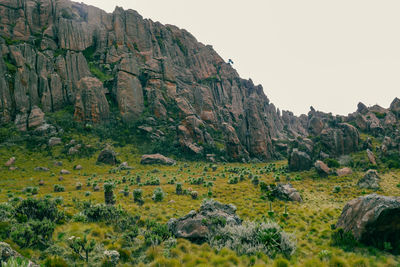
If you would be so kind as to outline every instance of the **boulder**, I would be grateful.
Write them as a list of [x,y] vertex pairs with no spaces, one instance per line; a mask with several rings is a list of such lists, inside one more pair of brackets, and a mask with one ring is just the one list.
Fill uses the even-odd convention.
[[143,155],[140,162],[142,164],[153,164],[170,165],[175,165],[176,163],[176,161],[170,158],[164,156],[160,154],[146,154],[148,155]]
[[37,171],[41,171],[46,172],[50,170],[49,168],[45,167],[37,166],[39,167],[35,167],[34,170]]
[[5,164],[6,167],[9,167],[13,165],[14,163],[15,165],[16,158],[15,157],[11,157]]
[[196,243],[202,243],[206,241],[208,237],[214,233],[221,223],[225,223],[229,225],[240,225],[242,221],[236,214],[236,207],[231,204],[227,205],[213,200],[208,200],[203,203],[198,211],[191,210],[186,216],[176,219],[170,219],[167,224],[169,229],[176,238],[184,238]]
[[389,243],[393,249],[392,252],[399,253],[400,247],[400,197],[393,197],[383,196],[375,194],[372,194],[354,199],[348,202],[343,209],[343,210],[336,225],[337,228],[342,228],[345,232],[349,232],[353,235],[355,239],[365,244],[375,246],[382,249],[385,248],[385,243]]
[[368,170],[365,174],[363,178],[358,181],[357,186],[361,188],[363,188],[377,190],[380,188],[379,181],[380,183],[380,178],[377,171],[375,170]]
[[337,176],[341,177],[350,175],[351,173],[352,175],[352,169],[347,167],[341,169],[338,169],[336,172]]
[[316,168],[317,172],[320,176],[327,176],[331,173],[331,169],[322,161],[319,160],[315,162],[314,167]]
[[81,170],[84,168],[80,165],[76,165],[75,167],[74,165],[74,170]]
[[308,170],[311,168],[312,164],[311,158],[310,157],[307,153],[300,151],[297,149],[293,149],[292,153],[290,154],[289,161],[289,170],[292,171],[299,171]]
[[51,137],[49,140],[48,144],[49,146],[53,146],[60,145],[62,142],[61,138],[55,137]]
[[371,150],[367,149],[367,154],[369,162],[373,165],[376,165],[376,158],[374,154]]
[[298,191],[290,184],[279,184],[274,188],[272,190],[272,195],[277,198],[281,200],[287,201],[302,202],[302,199]]
[[72,173],[71,172],[67,170],[63,169],[60,171],[60,174],[65,175]]
[[126,162],[123,162],[119,165],[118,170],[122,171],[120,170],[130,170],[134,168],[130,166],[128,166],[130,165]]
[[97,162],[98,163],[102,163],[110,165],[116,165],[119,161],[117,160],[117,156],[114,150],[107,146],[104,150],[101,151],[98,157]]

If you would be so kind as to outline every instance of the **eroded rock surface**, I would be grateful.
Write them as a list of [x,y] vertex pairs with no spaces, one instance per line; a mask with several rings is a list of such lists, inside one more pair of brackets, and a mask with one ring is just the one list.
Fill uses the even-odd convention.
[[384,248],[385,242],[390,243],[392,248],[394,248],[394,252],[399,253],[400,235],[400,197],[388,197],[375,194],[370,195],[361,197],[350,201],[346,204],[336,225],[339,228],[343,228],[345,232],[351,232],[356,239],[368,245],[372,245],[382,249]]
[[210,200],[203,203],[198,211],[193,210],[185,216],[178,219],[170,219],[168,222],[168,226],[173,235],[179,238],[183,238],[191,240],[193,242],[200,243],[205,242],[210,234],[218,227],[226,225],[226,224],[237,225],[241,224],[241,219],[236,214],[236,207],[230,204],[229,205],[223,204],[217,201]]

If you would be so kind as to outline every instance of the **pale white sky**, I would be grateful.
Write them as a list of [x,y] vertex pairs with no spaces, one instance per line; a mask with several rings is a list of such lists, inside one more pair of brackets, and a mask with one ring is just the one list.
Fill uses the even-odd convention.
[[307,113],[310,106],[323,111],[345,115],[356,110],[357,103],[361,101],[368,105],[378,104],[387,108],[395,96],[400,97],[400,1],[396,0],[250,0],[118,0],[83,0],[84,3],[93,5],[112,13],[116,5],[124,8],[137,10],[143,17],[166,24],[172,24],[189,31],[202,43],[211,45],[225,59],[231,58],[234,62],[234,66],[243,78],[251,78],[257,84],[262,84],[266,95],[278,108],[292,111],[296,114]]

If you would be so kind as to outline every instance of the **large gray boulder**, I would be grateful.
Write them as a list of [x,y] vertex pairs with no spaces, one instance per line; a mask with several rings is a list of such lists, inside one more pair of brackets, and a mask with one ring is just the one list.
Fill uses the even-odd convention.
[[310,169],[312,165],[312,161],[310,156],[306,153],[298,150],[299,149],[293,149],[292,153],[290,154],[289,161],[289,170],[292,171],[299,171],[308,170]]
[[227,205],[213,200],[204,201],[198,212],[193,210],[185,216],[178,219],[173,218],[168,221],[168,227],[175,237],[180,238],[184,238],[196,243],[202,243],[206,241],[210,234],[211,234],[219,227],[227,224],[234,225],[240,225],[242,221],[236,214],[236,207],[231,204]]
[[98,163],[102,163],[110,165],[115,165],[120,161],[118,161],[116,153],[111,147],[107,146],[104,150],[101,151],[98,157],[97,162]]
[[322,161],[319,160],[315,162],[314,167],[316,168],[317,172],[320,176],[329,176],[327,175],[331,174],[331,169]]
[[361,188],[377,190],[380,188],[379,182],[380,184],[380,178],[377,171],[375,170],[368,170],[363,177],[358,181],[357,186]]
[[153,164],[170,165],[175,165],[176,163],[176,161],[170,158],[164,156],[160,154],[147,154],[142,156],[140,163],[145,165],[148,164]]
[[360,241],[368,245],[372,245],[380,248],[384,248],[385,242],[390,244],[395,251],[394,252],[398,253],[400,248],[400,197],[388,197],[375,194],[370,194],[372,195],[363,196],[348,202],[343,209],[343,210],[336,225],[337,228],[341,228],[346,232],[350,232],[356,240]]
[[272,195],[277,198],[281,200],[287,201],[302,202],[302,199],[299,192],[290,184],[279,184],[274,188],[272,190]]

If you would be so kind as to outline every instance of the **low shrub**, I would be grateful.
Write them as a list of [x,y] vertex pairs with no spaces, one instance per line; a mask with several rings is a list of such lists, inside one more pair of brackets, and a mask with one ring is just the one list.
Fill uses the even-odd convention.
[[293,254],[296,248],[296,243],[293,236],[288,234],[281,229],[278,224],[271,222],[265,223],[245,222],[241,225],[230,225],[228,224],[224,227],[218,229],[215,235],[211,236],[209,240],[209,244],[218,250],[226,247],[234,251],[240,255],[253,255],[260,252],[264,253],[270,257],[274,257],[279,254],[281,254],[287,257]]

